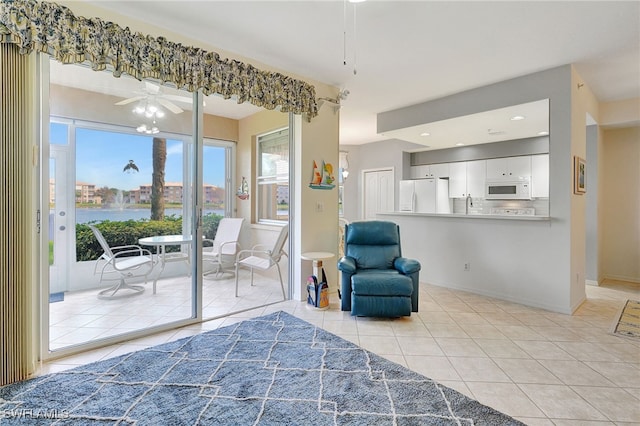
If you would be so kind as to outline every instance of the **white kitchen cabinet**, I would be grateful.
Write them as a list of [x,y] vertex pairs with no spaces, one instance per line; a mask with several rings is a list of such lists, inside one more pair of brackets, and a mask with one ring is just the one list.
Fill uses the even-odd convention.
[[410,178],[414,179],[435,178],[448,177],[449,173],[449,163],[443,163],[439,164],[410,166]]
[[438,164],[432,164],[430,167],[430,172],[433,178],[444,178],[449,177],[449,163],[442,163]]
[[490,180],[511,180],[530,179],[531,175],[531,156],[518,156],[516,157],[499,158],[486,160],[486,178]]
[[449,198],[462,198],[466,197],[467,192],[466,188],[467,184],[467,166],[466,162],[457,162],[453,163],[449,163]]
[[449,163],[449,198],[463,198],[470,194],[471,197],[484,198],[486,175],[486,160],[478,160],[474,161]]
[[540,155],[531,155],[531,194],[533,198],[549,198],[549,154],[542,154]]
[[474,198],[485,198],[486,166],[486,160],[477,160],[475,161],[470,161],[466,162],[466,193]]
[[410,179],[420,179],[427,178],[430,170],[430,166],[428,165],[419,165],[417,166],[411,166],[410,169]]

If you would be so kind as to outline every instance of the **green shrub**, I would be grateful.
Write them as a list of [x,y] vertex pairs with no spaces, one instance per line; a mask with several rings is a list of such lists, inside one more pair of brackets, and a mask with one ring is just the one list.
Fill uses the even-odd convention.
[[[100,231],[108,243],[112,247],[128,245],[139,245],[138,240],[145,237],[161,235],[171,235],[182,234],[182,217],[170,216],[161,221],[142,220],[114,221],[103,221],[95,225]],[[99,243],[90,228],[85,224],[76,224],[76,261],[87,261],[96,260],[102,255],[103,251]],[[207,238],[214,239],[221,216],[214,214],[203,215],[203,235]],[[180,251],[180,246],[167,246],[167,252]]]
[[220,221],[223,217],[213,213],[211,213],[203,216],[203,221],[202,228],[204,237],[210,239],[214,239],[217,231],[218,226]]

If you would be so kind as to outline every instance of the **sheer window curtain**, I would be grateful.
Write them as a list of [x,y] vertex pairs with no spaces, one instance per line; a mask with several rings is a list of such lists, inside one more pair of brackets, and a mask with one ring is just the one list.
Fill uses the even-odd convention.
[[0,258],[2,262],[0,269],[0,352],[2,358],[0,364],[0,386],[27,378],[34,370],[37,358],[37,347],[34,330],[37,323],[37,298],[35,294],[37,259],[37,244],[33,203],[37,193],[34,184],[34,148],[36,140],[35,124],[37,120],[35,94],[35,54],[23,55],[19,53],[19,47],[13,44],[0,43],[0,130],[1,134],[0,153],[0,181],[5,184],[0,200]]

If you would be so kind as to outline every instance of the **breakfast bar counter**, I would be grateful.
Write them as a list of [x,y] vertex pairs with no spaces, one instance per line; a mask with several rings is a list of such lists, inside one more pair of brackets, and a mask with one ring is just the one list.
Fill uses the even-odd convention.
[[409,212],[395,212],[376,213],[379,216],[399,216],[422,217],[454,218],[473,219],[512,220],[535,221],[549,221],[552,219],[548,216],[520,215],[512,215],[506,214],[502,215],[496,214],[480,214],[476,213],[470,214],[461,214],[457,213],[451,214],[423,213]]

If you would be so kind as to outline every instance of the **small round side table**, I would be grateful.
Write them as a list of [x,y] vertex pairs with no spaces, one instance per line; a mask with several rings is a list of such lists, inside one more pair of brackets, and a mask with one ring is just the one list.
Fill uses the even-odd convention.
[[335,254],[330,252],[306,252],[301,254],[301,258],[305,260],[309,260],[313,262],[313,273],[317,278],[319,273],[319,268],[322,268],[323,264],[322,261],[330,259],[336,256]]

